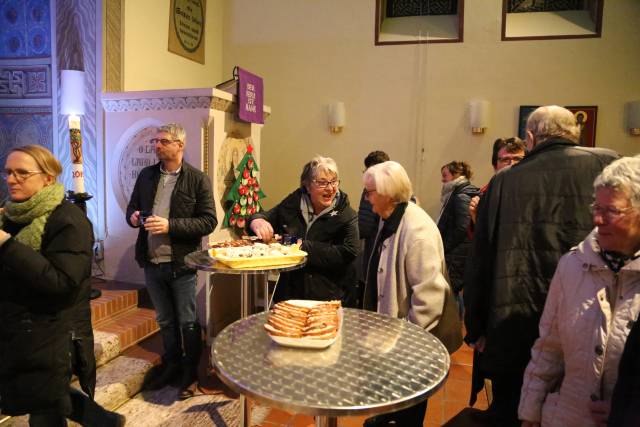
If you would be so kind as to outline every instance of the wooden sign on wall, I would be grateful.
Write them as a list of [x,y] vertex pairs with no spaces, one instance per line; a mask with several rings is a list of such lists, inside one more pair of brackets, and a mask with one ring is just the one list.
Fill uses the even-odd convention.
[[169,23],[169,33],[168,50],[181,56],[203,64],[205,63],[205,30],[206,0],[171,0]]

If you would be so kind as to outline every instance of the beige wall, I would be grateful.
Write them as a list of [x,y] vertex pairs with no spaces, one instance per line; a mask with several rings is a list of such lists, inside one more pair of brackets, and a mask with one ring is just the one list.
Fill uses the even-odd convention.
[[[302,165],[315,154],[328,155],[337,159],[345,189],[357,207],[361,187],[362,160],[370,150],[383,149],[408,169],[423,205],[432,215],[437,214],[440,188],[439,167],[452,159],[468,160],[476,172],[476,184],[483,185],[491,175],[490,150],[495,137],[514,135],[517,131],[518,105],[598,105],[597,144],[615,149],[624,154],[640,153],[640,138],[632,138],[624,131],[624,102],[640,98],[640,30],[640,3],[636,0],[606,1],[602,38],[592,39],[500,42],[501,0],[466,0],[464,43],[374,47],[373,42],[374,0],[283,0],[260,2],[249,0],[224,0],[224,70],[239,65],[265,77],[265,101],[274,111],[264,127],[261,182],[269,198],[264,203],[269,208],[296,187]],[[485,136],[471,136],[465,109],[468,100],[485,98],[492,103],[492,123]],[[333,100],[345,101],[347,111],[347,127],[341,135],[328,134],[326,122],[326,105]],[[423,147],[424,155],[417,154]]]
[[222,7],[222,0],[207,0],[205,39],[205,65],[187,59],[168,51],[168,37],[170,0],[126,0],[124,14],[124,91],[212,87],[223,80],[222,67]]

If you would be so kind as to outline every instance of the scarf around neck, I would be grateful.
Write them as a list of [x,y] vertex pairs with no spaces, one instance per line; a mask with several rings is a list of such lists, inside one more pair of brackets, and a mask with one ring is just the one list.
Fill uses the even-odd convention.
[[26,225],[16,234],[15,239],[37,251],[40,251],[44,232],[45,225],[51,213],[57,206],[61,204],[64,198],[64,188],[62,184],[58,183],[52,185],[46,186],[28,200],[21,202],[16,202],[8,201],[4,206],[4,211],[0,217],[0,228],[4,226],[5,217],[16,224]]

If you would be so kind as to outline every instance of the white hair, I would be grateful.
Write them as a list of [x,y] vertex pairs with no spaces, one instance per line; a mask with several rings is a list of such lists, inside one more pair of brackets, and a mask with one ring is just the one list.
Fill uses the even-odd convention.
[[412,185],[407,173],[402,165],[394,161],[388,161],[372,166],[366,170],[363,176],[363,184],[372,183],[375,185],[375,189],[377,193],[389,197],[397,203],[408,202],[413,194]]
[[339,178],[338,168],[336,162],[332,158],[320,156],[316,156],[304,166],[301,174],[300,181],[301,186],[304,187],[308,186],[317,177],[320,172],[325,172],[333,176],[337,179]]
[[555,105],[539,107],[528,116],[526,127],[535,137],[538,144],[550,139],[562,137],[576,143],[580,140],[580,128],[573,113],[565,108]]
[[596,191],[600,188],[606,187],[614,189],[622,192],[628,196],[633,207],[640,207],[640,154],[634,157],[623,157],[609,164],[603,170],[596,178],[594,182],[594,190]]

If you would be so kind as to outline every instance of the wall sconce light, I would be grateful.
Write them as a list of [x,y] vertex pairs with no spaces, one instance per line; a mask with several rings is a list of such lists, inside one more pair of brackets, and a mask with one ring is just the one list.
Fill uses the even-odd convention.
[[343,129],[346,123],[346,113],[345,106],[344,102],[334,102],[328,106],[328,120],[329,128],[330,132],[336,134],[342,132]]
[[61,70],[61,114],[68,115],[68,120],[71,150],[71,161],[72,191],[68,191],[68,198],[75,203],[86,210],[85,202],[93,197],[85,192],[83,172],[82,141],[80,118],[85,112],[85,76],[83,71],[73,70]]
[[633,101],[628,103],[627,108],[627,117],[628,127],[630,135],[635,136],[640,136],[640,101]]
[[489,121],[490,117],[490,105],[489,101],[483,100],[474,100],[469,102],[469,109],[470,125],[472,134],[483,134],[488,126]]

